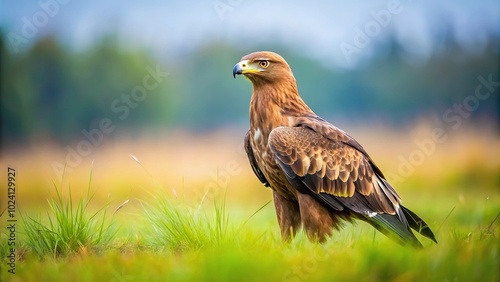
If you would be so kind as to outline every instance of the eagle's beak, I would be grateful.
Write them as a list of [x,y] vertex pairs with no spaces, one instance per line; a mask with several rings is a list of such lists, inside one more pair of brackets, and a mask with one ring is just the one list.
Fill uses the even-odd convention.
[[242,69],[240,65],[240,63],[237,63],[233,68],[233,76],[235,79],[236,74],[242,74]]
[[243,60],[236,64],[233,69],[233,77],[235,77],[238,73],[238,75],[242,74],[253,73],[257,73],[263,71],[259,68],[256,68],[255,65],[251,64],[250,64],[249,60]]

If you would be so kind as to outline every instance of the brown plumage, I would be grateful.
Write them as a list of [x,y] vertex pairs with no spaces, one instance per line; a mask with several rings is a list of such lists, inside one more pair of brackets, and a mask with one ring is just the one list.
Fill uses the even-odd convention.
[[293,236],[302,225],[311,240],[323,241],[332,234],[333,229],[339,229],[343,220],[350,221],[355,218],[368,222],[380,231],[400,243],[421,247],[421,243],[415,237],[410,228],[435,241],[434,235],[426,223],[415,214],[403,206],[398,195],[360,144],[345,132],[317,116],[304,102],[299,95],[295,79],[289,65],[280,55],[270,52],[256,52],[245,56],[233,67],[233,75],[242,74],[252,82],[253,91],[250,103],[250,128],[245,137],[245,147],[252,169],[263,184],[273,190],[273,197],[282,236],[286,241]]

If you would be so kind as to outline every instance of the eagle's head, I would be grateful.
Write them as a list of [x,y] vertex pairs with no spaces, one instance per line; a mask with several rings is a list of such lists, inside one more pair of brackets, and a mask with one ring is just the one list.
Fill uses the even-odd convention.
[[279,55],[273,52],[265,51],[259,51],[244,56],[233,68],[233,76],[242,74],[246,77],[256,86],[269,83],[273,83],[287,81],[293,81],[295,84],[295,79],[291,70],[287,62]]

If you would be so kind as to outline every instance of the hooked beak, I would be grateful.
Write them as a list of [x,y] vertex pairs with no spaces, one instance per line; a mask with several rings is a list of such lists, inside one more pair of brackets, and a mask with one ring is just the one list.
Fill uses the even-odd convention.
[[251,64],[249,60],[243,60],[236,64],[233,68],[233,77],[235,78],[236,75],[239,74],[237,75],[252,73],[258,73],[262,71],[264,71],[253,64]]

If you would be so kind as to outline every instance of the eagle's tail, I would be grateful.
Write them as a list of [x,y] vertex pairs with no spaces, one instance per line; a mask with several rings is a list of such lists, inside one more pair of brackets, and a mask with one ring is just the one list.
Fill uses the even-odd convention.
[[401,206],[403,213],[407,220],[410,227],[422,235],[430,239],[436,243],[438,243],[432,231],[425,221],[423,220],[413,212],[407,208],[403,206]]
[[402,205],[401,208],[406,219],[408,224],[402,222],[397,215],[383,214],[377,214],[367,218],[367,221],[378,230],[387,236],[395,240],[402,245],[410,245],[417,248],[422,248],[422,245],[412,232],[410,227],[422,235],[432,240],[437,243],[437,242],[433,233],[427,224],[419,217],[414,213]]

